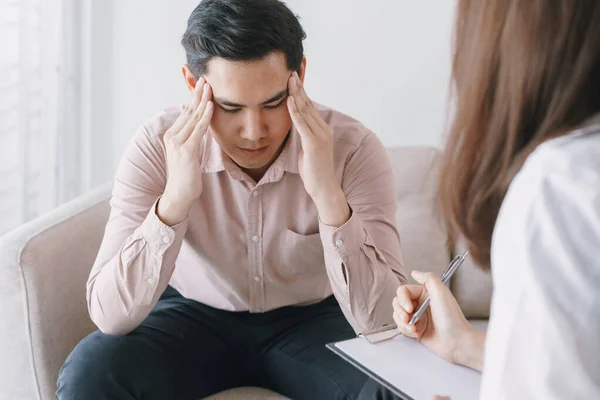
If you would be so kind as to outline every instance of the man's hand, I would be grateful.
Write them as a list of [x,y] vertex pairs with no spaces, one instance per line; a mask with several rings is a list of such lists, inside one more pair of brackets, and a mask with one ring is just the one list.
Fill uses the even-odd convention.
[[287,102],[288,109],[293,122],[301,138],[302,150],[299,157],[299,171],[306,190],[315,203],[319,212],[319,217],[324,224],[339,227],[350,219],[350,208],[335,174],[333,155],[333,130],[321,117],[304,91],[303,85],[295,71],[288,81],[288,90],[289,96]]
[[194,201],[198,199],[202,191],[202,177],[200,165],[200,154],[201,142],[209,127],[213,112],[212,93],[210,85],[202,78],[197,82],[192,94],[192,102],[167,131],[164,135],[164,142],[166,150],[166,158],[168,177],[164,193],[158,204],[157,214],[164,223],[170,226],[178,224],[185,219]]

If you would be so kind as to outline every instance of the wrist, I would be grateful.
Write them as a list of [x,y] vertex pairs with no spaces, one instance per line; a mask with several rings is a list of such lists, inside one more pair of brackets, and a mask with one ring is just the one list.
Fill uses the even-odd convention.
[[462,365],[481,372],[483,365],[483,361],[485,337],[485,333],[478,331],[469,325],[465,331],[458,339],[453,359],[455,364]]
[[179,224],[187,218],[191,206],[184,202],[179,202],[164,194],[159,200],[156,209],[156,213],[159,219],[167,226],[173,226]]
[[340,187],[322,196],[320,196],[314,199],[319,215],[320,221],[326,225],[339,227],[346,223],[350,219],[351,211],[344,193]]

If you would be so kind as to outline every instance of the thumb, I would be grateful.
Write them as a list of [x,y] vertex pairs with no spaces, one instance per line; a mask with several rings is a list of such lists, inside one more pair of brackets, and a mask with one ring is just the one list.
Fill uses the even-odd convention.
[[438,276],[430,272],[413,271],[411,275],[417,282],[425,286],[426,289],[432,299],[437,297],[441,295],[442,291],[446,289],[445,285]]

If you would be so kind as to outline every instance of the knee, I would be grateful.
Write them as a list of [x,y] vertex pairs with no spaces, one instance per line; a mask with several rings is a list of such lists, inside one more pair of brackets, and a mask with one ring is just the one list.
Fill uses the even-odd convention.
[[122,357],[127,357],[130,349],[128,336],[118,336],[106,335],[98,330],[85,338],[78,344],[68,357],[60,370],[57,384],[58,388],[57,395],[60,400],[77,399],[124,398],[117,393],[126,393],[124,385],[131,380],[127,375],[127,368],[123,368]]

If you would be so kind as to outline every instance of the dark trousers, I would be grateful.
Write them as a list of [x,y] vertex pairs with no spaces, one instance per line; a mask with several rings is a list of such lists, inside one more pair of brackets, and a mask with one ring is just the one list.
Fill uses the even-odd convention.
[[365,384],[362,390],[358,399],[361,400],[401,400],[401,399],[382,385],[371,379],[368,379]]
[[121,336],[109,335],[96,331],[80,342],[68,357],[59,374],[57,395],[60,400],[83,399],[87,400],[104,399],[153,399],[196,400],[227,389],[243,386],[258,386],[276,391],[292,399],[356,399],[367,379],[365,375],[325,348],[327,343],[351,338],[355,336],[333,296],[317,304],[301,307],[286,307],[260,314],[219,310],[183,297],[169,286],[149,316],[130,334]]

